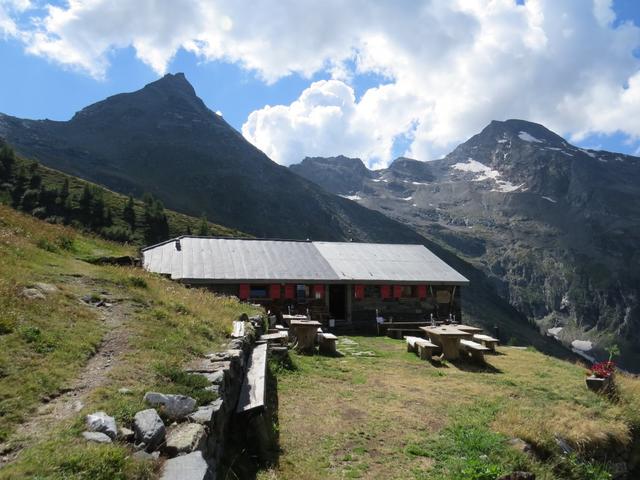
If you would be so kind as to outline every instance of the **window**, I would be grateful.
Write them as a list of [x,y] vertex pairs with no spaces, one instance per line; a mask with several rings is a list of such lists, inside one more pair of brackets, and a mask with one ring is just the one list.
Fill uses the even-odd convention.
[[267,298],[268,296],[268,287],[265,285],[251,285],[250,290],[250,298]]
[[299,299],[304,299],[309,298],[309,287],[306,285],[296,285],[296,297]]
[[402,297],[414,297],[413,286],[409,285],[404,285],[402,288]]
[[365,285],[365,289],[364,296],[366,298],[379,298],[381,295],[380,286],[376,285]]

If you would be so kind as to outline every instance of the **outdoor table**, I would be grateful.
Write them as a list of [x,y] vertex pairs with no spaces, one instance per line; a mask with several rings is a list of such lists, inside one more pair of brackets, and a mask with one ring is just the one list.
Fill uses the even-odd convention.
[[283,313],[282,318],[285,323],[289,324],[294,320],[310,320],[308,316],[304,315],[294,315],[284,314]]
[[315,341],[318,328],[322,325],[318,321],[295,319],[297,320],[290,320],[290,326],[297,340],[297,344],[296,348],[298,352],[309,353],[313,353],[315,345]]
[[442,347],[443,353],[446,360],[453,360],[459,358],[460,340],[464,338],[470,338],[474,334],[459,329],[455,326],[449,325],[443,325],[434,327],[430,326],[426,327],[419,327],[425,332],[432,342]]
[[456,328],[463,331],[474,334],[476,333],[480,333],[484,330],[482,328],[466,325],[458,324],[460,325],[452,325]]

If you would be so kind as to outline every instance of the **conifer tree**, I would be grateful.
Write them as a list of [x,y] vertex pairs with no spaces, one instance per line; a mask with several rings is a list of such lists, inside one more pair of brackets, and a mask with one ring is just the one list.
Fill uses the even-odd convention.
[[123,219],[130,227],[132,231],[135,230],[136,218],[134,207],[134,202],[133,198],[130,194],[124,206],[123,213]]
[[209,236],[210,234],[210,230],[208,222],[206,217],[204,213],[200,216],[200,220],[198,226],[197,235],[200,236]]

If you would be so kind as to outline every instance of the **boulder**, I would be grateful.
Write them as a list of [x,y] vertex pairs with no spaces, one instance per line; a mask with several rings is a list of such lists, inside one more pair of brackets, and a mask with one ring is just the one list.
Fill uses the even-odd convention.
[[164,441],[166,432],[164,424],[155,409],[148,409],[137,412],[134,418],[134,430],[136,443],[145,445],[147,451],[152,451]]
[[119,429],[119,438],[123,440],[128,442],[133,441],[135,437],[135,433],[134,431],[123,427]]
[[58,291],[58,289],[55,285],[47,283],[42,282],[38,282],[34,284],[34,288],[38,289],[42,292],[46,294],[49,294],[54,293]]
[[222,384],[224,381],[225,375],[225,371],[223,370],[219,370],[212,373],[203,373],[202,376],[204,376],[210,383],[215,384]]
[[115,440],[118,432],[115,419],[102,411],[101,411],[86,415],[86,425],[88,430],[92,432],[98,432],[106,434],[111,440]]
[[82,436],[88,441],[99,443],[112,443],[112,439],[104,433],[93,431],[86,431],[82,432]]
[[45,296],[39,289],[35,288],[24,288],[21,293],[22,296],[30,300],[41,300],[46,298]]
[[160,457],[160,452],[158,451],[150,453],[147,452],[143,450],[139,450],[132,455],[133,458],[137,460],[156,460]]
[[530,453],[532,452],[532,448],[530,444],[519,438],[510,438],[507,443],[513,448],[523,453]]
[[220,411],[223,406],[223,400],[220,398],[205,406],[199,408],[193,413],[188,416],[188,419],[193,422],[201,424],[210,425],[214,421],[216,414]]
[[200,450],[186,455],[173,458],[166,461],[161,475],[160,480],[213,480],[215,477],[213,469],[208,466]]
[[196,407],[196,400],[190,397],[183,395],[165,394],[154,392],[147,392],[144,397],[145,402],[152,406],[159,407],[166,416],[174,420],[181,420],[194,411]]
[[204,426],[198,423],[182,423],[170,429],[167,435],[165,445],[165,451],[168,456],[173,457],[181,454],[190,453],[198,450],[202,450],[205,444],[206,434]]

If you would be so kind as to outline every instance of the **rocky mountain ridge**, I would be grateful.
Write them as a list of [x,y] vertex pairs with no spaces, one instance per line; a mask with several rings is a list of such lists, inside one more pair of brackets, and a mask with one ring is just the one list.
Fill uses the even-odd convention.
[[336,158],[307,158],[290,169],[298,174],[315,181],[326,189],[397,220],[436,240],[482,270],[491,280],[502,297],[545,330],[549,329],[568,344],[577,339],[573,346],[578,350],[587,350],[591,342],[604,347],[614,342],[622,343],[629,365],[638,363],[640,319],[640,254],[637,248],[640,243],[640,158],[609,152],[584,149],[574,146],[541,125],[519,120],[490,123],[482,132],[460,145],[443,159],[425,162],[399,157],[386,169],[362,172],[364,165],[359,159]]

